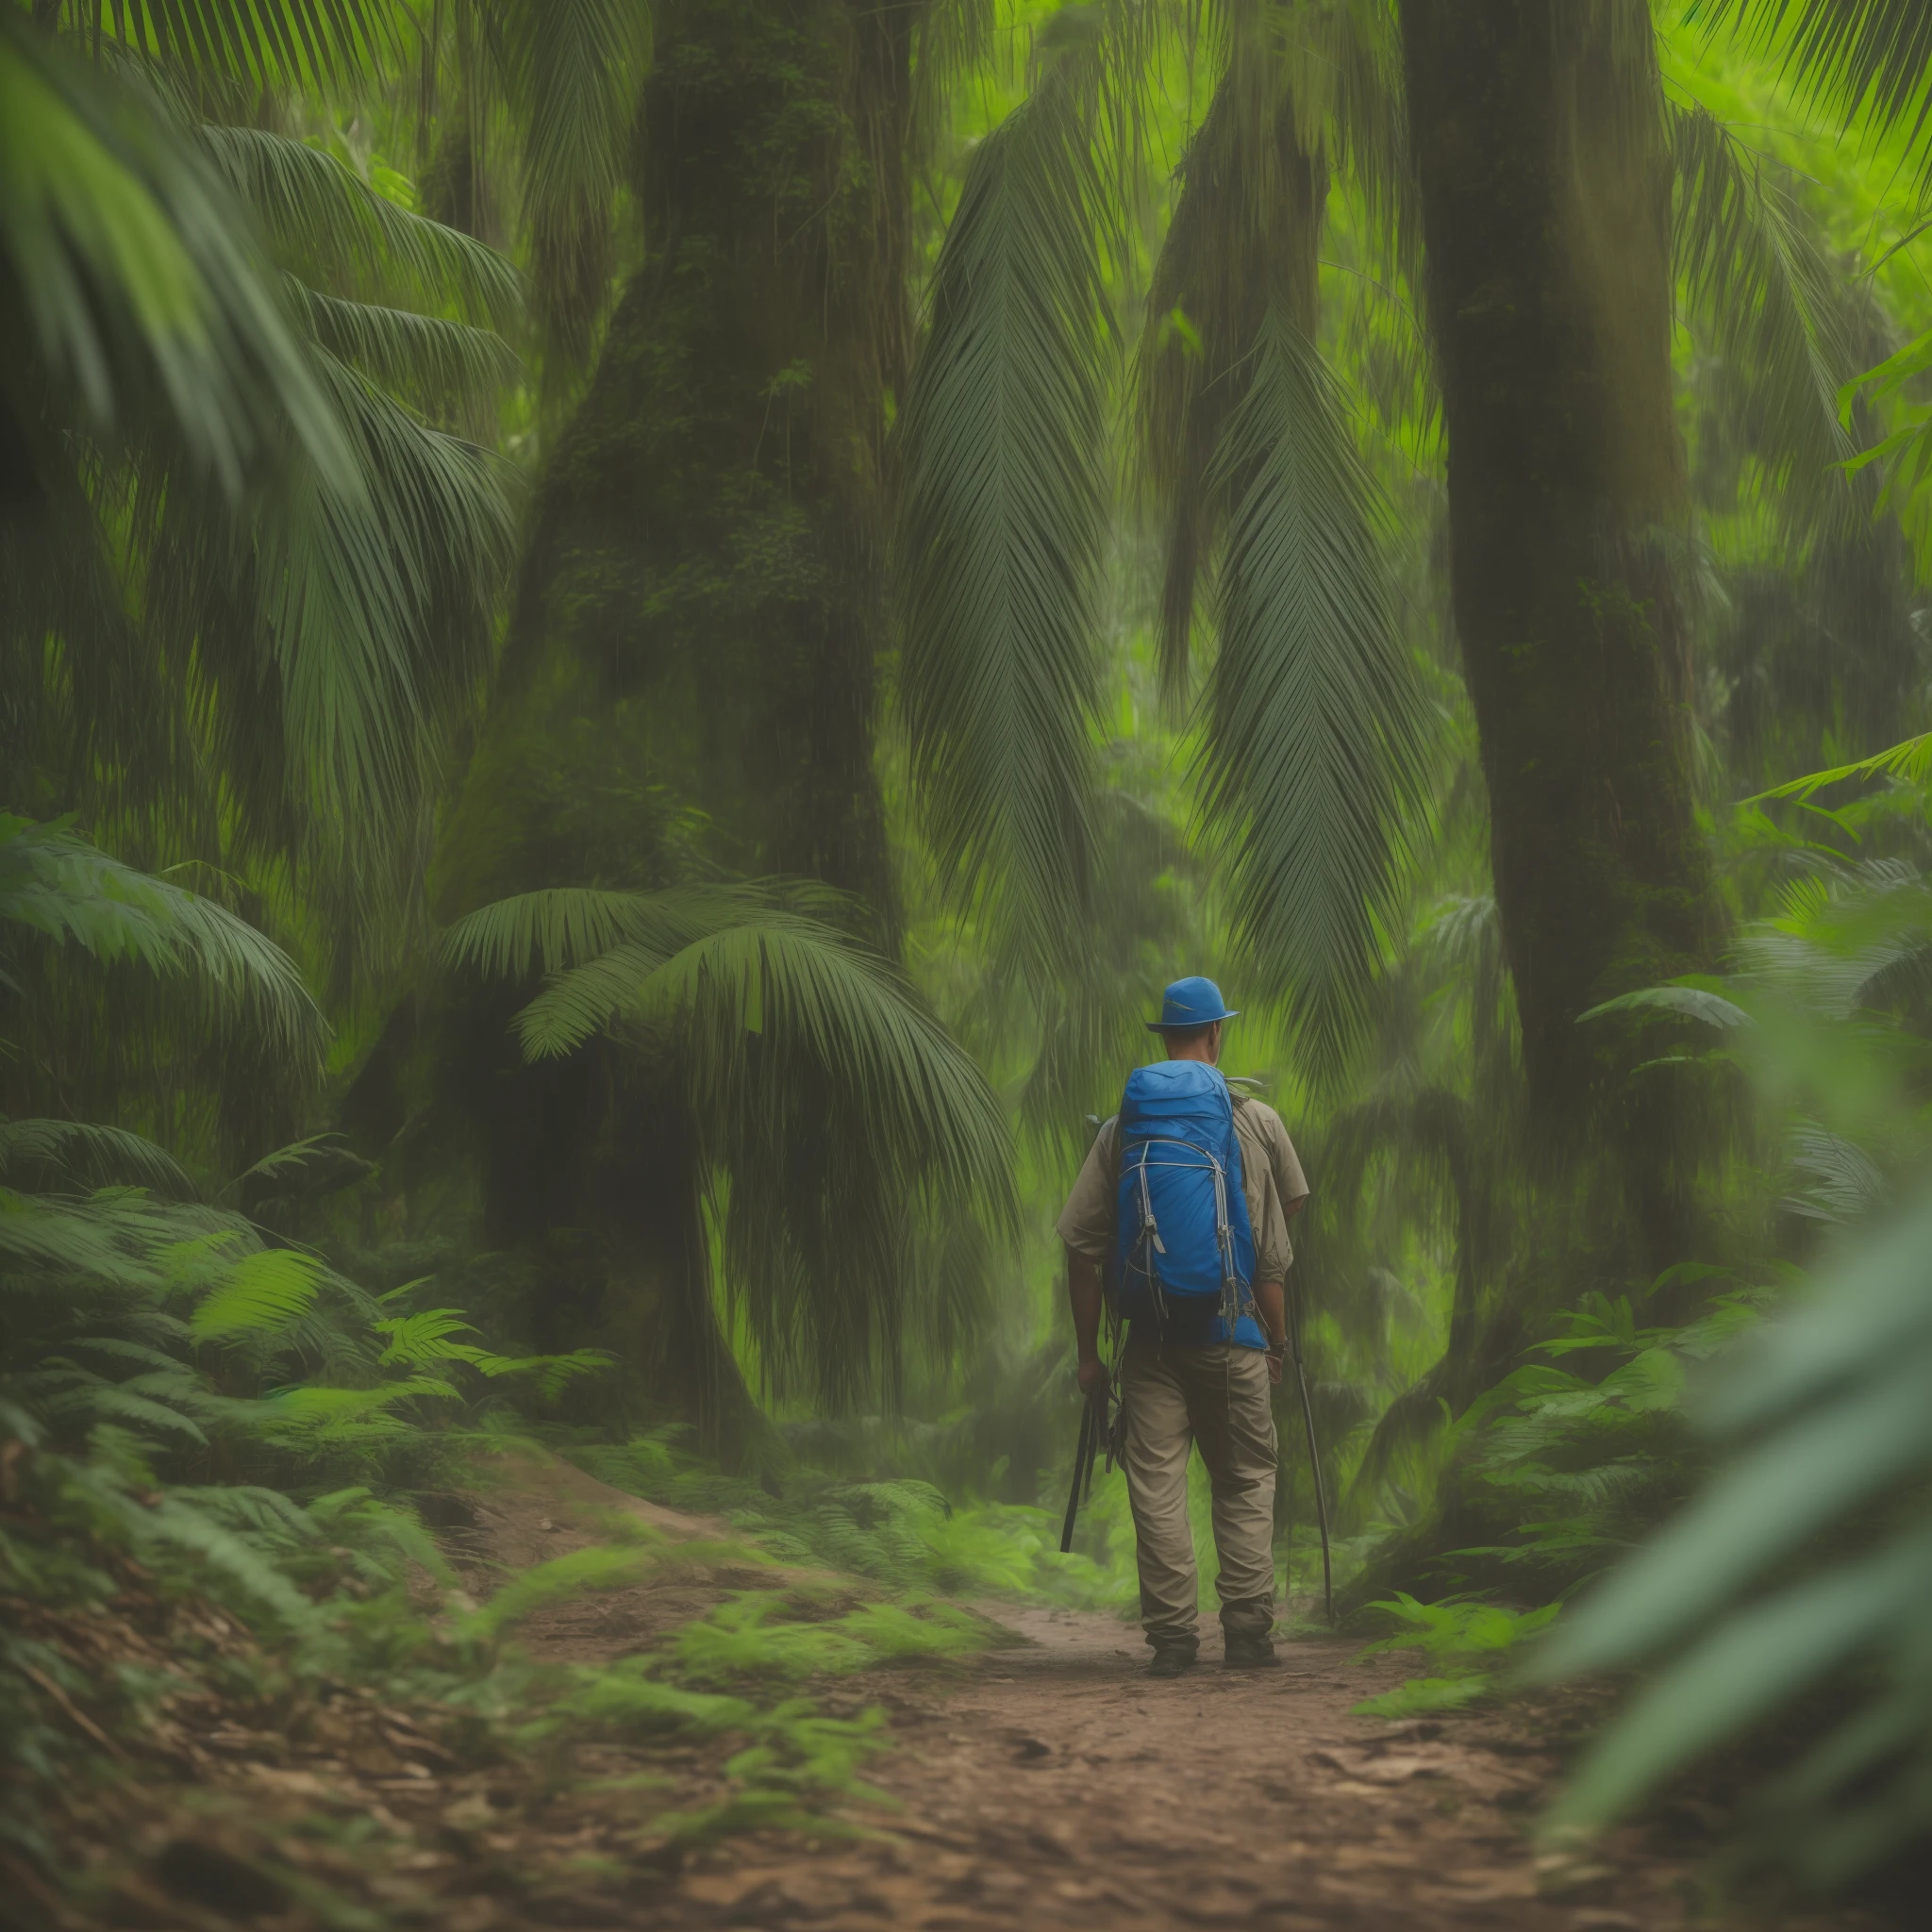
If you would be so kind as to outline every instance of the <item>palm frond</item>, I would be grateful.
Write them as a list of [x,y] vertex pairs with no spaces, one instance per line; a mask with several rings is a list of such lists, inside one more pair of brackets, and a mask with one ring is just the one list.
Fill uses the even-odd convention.
[[995,72],[1012,70],[1010,59],[1002,60],[996,0],[936,0],[921,8],[916,18],[913,60],[913,99],[908,120],[910,152],[917,162],[928,156],[968,75],[983,62],[993,63]]
[[458,921],[445,935],[441,957],[444,968],[473,970],[489,978],[526,979],[538,973],[564,974],[625,944],[646,948],[658,960],[724,924],[756,916],[780,903],[774,886],[688,886],[653,893],[578,888],[551,888],[501,900]]
[[1739,803],[1743,807],[1776,798],[1790,798],[1803,802],[1827,787],[1857,778],[1895,776],[1910,785],[1924,785],[1932,775],[1932,733],[1924,733],[1903,741],[1871,757],[1792,779]]
[[0,1122],[0,1179],[25,1190],[31,1175],[42,1190],[56,1180],[85,1190],[118,1182],[147,1188],[175,1198],[192,1200],[197,1195],[194,1184],[169,1153],[142,1136],[118,1127],[73,1121],[42,1119]]
[[294,962],[260,931],[212,901],[121,863],[64,825],[42,825],[0,813],[0,923],[15,923],[59,943],[73,942],[105,963],[130,961],[158,974],[190,974],[215,1009],[242,1016],[293,1060],[318,1056],[325,1026]]
[[1421,230],[1410,152],[1398,9],[1371,0],[1333,8],[1305,4],[1303,42],[1307,50],[1298,65],[1297,111],[1304,127],[1326,126],[1337,164],[1356,185],[1374,232],[1381,240],[1388,266],[1413,288],[1421,282]]
[[1847,128],[1859,120],[1874,137],[1903,126],[1909,145],[1921,149],[1921,179],[1932,169],[1932,146],[1925,143],[1932,127],[1932,13],[1917,0],[1717,0],[1708,16],[1713,28],[1733,18],[1740,34],[1762,44],[1782,43],[1787,71],[1798,76],[1814,99],[1839,108]]
[[512,327],[521,310],[521,285],[513,265],[475,238],[402,208],[372,189],[334,155],[288,137],[256,128],[203,125],[197,136],[236,192],[255,211],[285,264],[309,281],[355,297],[437,308],[454,299],[465,319],[503,330]]
[[[694,1073],[701,1113],[708,1101],[729,1105],[751,1075],[753,1060],[774,1050],[807,1059],[866,1096],[868,1136],[909,1136],[908,1145],[926,1144],[936,1131],[949,1134],[951,1150],[944,1165],[960,1198],[1006,1199],[1006,1132],[982,1074],[889,963],[822,923],[769,909],[726,920],[675,950],[648,942],[625,944],[558,977],[517,1017],[518,1032],[530,1058],[568,1052],[615,1019],[691,1028],[691,1041],[707,1049]],[[886,1156],[889,1169],[904,1157]]]
[[293,282],[289,293],[304,313],[312,338],[329,354],[421,406],[431,407],[490,399],[518,380],[523,366],[507,342],[492,330],[408,310],[343,300]]
[[1926,373],[1932,370],[1932,333],[1928,331],[1848,383],[1840,395],[1840,408],[1848,417],[1857,403],[1890,404],[1891,429],[1877,442],[1856,458],[1850,467],[1882,466],[1878,506],[1893,509],[1914,545],[1922,573],[1932,574],[1932,408],[1918,399]]
[[1399,636],[1379,534],[1386,511],[1359,459],[1332,379],[1310,342],[1283,317],[1270,313],[1257,339],[1248,391],[1225,433],[1215,475],[1232,504],[1218,587],[1219,647],[1208,701],[1201,775],[1207,809],[1224,833],[1235,874],[1234,917],[1267,983],[1285,991],[1315,1076],[1334,1078],[1361,1025],[1415,830],[1427,808],[1427,714],[1420,681]]
[[514,521],[505,467],[475,445],[426,426],[356,371],[317,351],[314,363],[354,453],[356,489],[336,491],[309,466],[295,464],[240,527],[203,516],[192,496],[145,480],[137,509],[148,557],[149,619],[226,701],[212,708],[212,740],[224,767],[250,784],[250,797],[307,826],[311,855],[380,877],[377,859],[415,808],[441,753],[445,732],[474,691],[493,645],[494,597],[514,545]]
[[477,1332],[458,1310],[441,1307],[378,1321],[372,1326],[387,1339],[378,1361],[380,1366],[403,1364],[419,1367],[433,1361],[469,1360],[485,1352],[475,1344],[458,1341],[454,1338]]
[[804,1372],[815,1394],[837,1409],[872,1386],[894,1382],[920,1223],[971,1212],[1003,1247],[1016,1225],[1005,1114],[981,1073],[892,966],[822,925],[788,918],[729,927],[676,955],[639,988],[634,1010],[684,1034],[688,1090],[721,1191],[726,1289],[743,1314],[769,1376]]
[[798,1057],[826,1070],[837,1086],[863,1101],[862,1138],[882,1172],[931,1167],[928,1180],[946,1198],[985,1203],[996,1229],[1010,1220],[1008,1139],[1001,1108],[978,1068],[955,1041],[896,968],[832,928],[792,915],[771,915],[724,929],[678,952],[636,991],[640,1015],[688,1013],[708,1049],[693,1075],[699,1100],[729,1105],[757,1083],[760,1061],[777,1055]]
[[194,1420],[171,1404],[130,1391],[125,1386],[90,1375],[77,1379],[74,1385],[57,1393],[46,1393],[47,1375],[20,1377],[21,1391],[36,1405],[51,1423],[68,1424],[71,1433],[81,1434],[97,1423],[109,1422],[163,1439],[179,1438],[198,1446],[207,1446],[207,1434]]
[[66,8],[78,29],[98,41],[105,35],[175,66],[250,83],[258,89],[306,85],[323,90],[367,71],[394,48],[394,11],[379,0],[66,0]]
[[1010,1239],[1016,1218],[1005,1114],[983,1075],[895,967],[836,928],[787,908],[782,891],[770,887],[685,889],[661,894],[535,893],[464,920],[446,941],[445,958],[521,978],[540,965],[561,969],[516,1020],[528,1057],[568,1052],[600,1031],[649,1045],[654,1065],[670,1058],[676,1113],[702,1141],[693,1185],[708,1188],[724,1237],[726,1290],[740,1305],[769,1376],[805,1366],[823,1398],[840,1406],[896,1370],[905,1296],[922,1225],[971,1213],[997,1243]]
[[636,0],[487,0],[482,11],[486,37],[507,98],[522,127],[521,159],[524,214],[531,238],[537,304],[547,340],[571,362],[582,359],[611,284],[611,226],[617,197],[628,173],[650,37],[650,10]]
[[1093,162],[1070,90],[1048,82],[976,150],[935,273],[930,334],[913,375],[901,422],[903,482],[896,542],[902,708],[911,744],[914,800],[951,893],[992,898],[1036,953],[1052,955],[1084,897],[1102,661],[1097,594],[1109,497],[1105,451],[1105,404],[1114,336],[1096,269]]
[[1306,142],[1288,73],[1273,47],[1256,47],[1244,34],[1180,166],[1181,190],[1156,269],[1137,359],[1138,404],[1147,476],[1167,530],[1159,658],[1162,687],[1173,700],[1185,693],[1197,584],[1230,508],[1215,455],[1252,375],[1254,344],[1265,316],[1274,308],[1308,334],[1315,326],[1319,242],[1324,209],[1318,137]]
[[1839,277],[1796,197],[1775,169],[1747,149],[1704,108],[1668,108],[1667,127],[1677,180],[1675,265],[1706,339],[1749,391],[1762,455],[1783,497],[1827,520],[1847,515],[1854,503],[1841,467],[1857,451],[1839,417],[1839,392],[1857,371],[1857,360],[1842,323]]
[[526,1058],[533,1060],[568,1055],[608,1026],[616,1015],[634,1005],[640,990],[672,955],[664,947],[647,942],[626,942],[556,976],[531,1004],[516,1015],[515,1029]]
[[13,344],[0,368],[0,395],[25,435],[44,406],[34,394],[37,366],[52,379],[66,415],[111,445],[157,432],[233,498],[266,454],[292,436],[325,475],[340,485],[354,470],[331,411],[287,325],[275,288],[245,242],[248,226],[213,174],[142,91],[85,71],[34,33],[16,8],[0,11],[0,176],[8,185],[0,209],[0,308]]
[[149,1292],[155,1280],[152,1269],[142,1257],[157,1237],[157,1223],[148,1202],[109,1192],[77,1203],[58,1197],[26,1196],[0,1187],[0,1260],[18,1274],[51,1279],[71,1275],[91,1283],[97,1294]]

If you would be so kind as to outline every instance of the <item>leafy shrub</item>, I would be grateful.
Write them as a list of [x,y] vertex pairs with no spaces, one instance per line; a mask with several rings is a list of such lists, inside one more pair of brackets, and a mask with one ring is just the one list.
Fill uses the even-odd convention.
[[1363,1648],[1359,1657],[1417,1649],[1440,1669],[1438,1674],[1407,1681],[1395,1690],[1367,1699],[1354,1707],[1357,1714],[1399,1719],[1429,1710],[1457,1707],[1488,1694],[1497,1686],[1503,1661],[1517,1645],[1549,1626],[1558,1612],[1557,1604],[1519,1614],[1479,1600],[1447,1600],[1430,1605],[1405,1593],[1369,1607],[1392,1618],[1399,1626],[1394,1633]]
[[1010,1504],[952,1505],[936,1487],[918,1481],[848,1482],[809,1472],[795,1472],[782,1497],[754,1483],[698,1466],[677,1449],[675,1429],[662,1429],[622,1445],[575,1444],[564,1452],[584,1470],[617,1488],[689,1513],[722,1516],[777,1560],[836,1569],[908,1590],[957,1595],[993,1594],[1084,1607],[1123,1609],[1138,1600],[1131,1575],[1078,1554],[1063,1557],[1058,1553],[1058,1524],[1048,1510]]
[[1925,1503],[1932,1456],[1932,1211],[1924,1208],[1839,1262],[1813,1301],[1756,1335],[1698,1410],[1707,1431],[1739,1453],[1688,1508],[1564,1621],[1537,1667],[1544,1678],[1656,1658],[1665,1665],[1592,1750],[1550,1822],[1552,1830],[1603,1823],[1626,1809],[1666,1776],[1820,1686],[1835,1686],[1845,1714],[1793,1764],[1767,1780],[1756,1802],[1780,1856],[1820,1885],[1839,1885],[1932,1827],[1932,1683],[1924,1607],[1932,1582],[1932,1524]]
[[680,1630],[668,1659],[682,1677],[700,1684],[765,1677],[795,1682],[815,1674],[849,1673],[895,1659],[956,1656],[985,1647],[991,1634],[987,1624],[952,1605],[923,1599],[864,1606],[834,1620],[800,1622],[785,1619],[788,1602],[783,1592],[744,1592]]

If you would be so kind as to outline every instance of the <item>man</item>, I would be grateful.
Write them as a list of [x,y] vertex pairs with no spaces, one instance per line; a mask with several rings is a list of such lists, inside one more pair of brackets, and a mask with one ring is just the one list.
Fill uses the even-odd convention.
[[[1230,1329],[1217,1302],[1190,1310],[1169,1302],[1158,1324],[1143,1317],[1131,1322],[1119,1366],[1125,1418],[1125,1467],[1134,1523],[1143,1624],[1155,1676],[1177,1676],[1196,1664],[1198,1586],[1186,1498],[1190,1448],[1198,1441],[1210,1478],[1225,1663],[1236,1668],[1274,1666],[1273,1521],[1277,1452],[1270,1392],[1281,1382],[1286,1344],[1285,1277],[1293,1257],[1286,1224],[1305,1204],[1309,1190],[1279,1114],[1255,1098],[1234,1097],[1233,1119],[1254,1253],[1253,1307]],[[1120,1118],[1101,1126],[1057,1225],[1067,1253],[1080,1389],[1091,1399],[1105,1392],[1108,1377],[1096,1348],[1106,1290],[1104,1275],[1116,1238],[1120,1164]],[[1167,988],[1160,1019],[1148,1026],[1163,1038],[1168,1059],[1219,1063],[1224,1024],[1234,1018],[1212,981],[1191,976]]]

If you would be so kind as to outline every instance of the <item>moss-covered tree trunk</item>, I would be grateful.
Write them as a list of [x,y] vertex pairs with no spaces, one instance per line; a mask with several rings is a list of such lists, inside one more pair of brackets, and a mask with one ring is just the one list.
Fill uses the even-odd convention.
[[1690,763],[1690,665],[1677,571],[1688,521],[1685,475],[1671,391],[1670,176],[1657,130],[1659,92],[1645,0],[1401,0],[1409,120],[1428,271],[1428,301],[1446,418],[1454,605],[1491,799],[1494,877],[1536,1110],[1548,1126],[1591,1120],[1610,1095],[1628,1130],[1644,1111],[1607,1049],[1615,1037],[1574,1022],[1599,1000],[1710,962],[1721,928],[1707,858],[1695,820]]
[[741,873],[805,873],[863,895],[875,921],[890,925],[891,894],[873,750],[881,454],[889,394],[900,380],[908,341],[905,159],[910,10],[833,0],[689,0],[658,16],[657,62],[643,108],[641,196],[650,253],[621,296],[586,396],[545,467],[507,660],[443,858],[439,911],[446,917],[533,884],[659,878],[694,856]]
[[[435,911],[444,924],[505,895],[562,884],[652,887],[696,874],[808,874],[855,894],[855,920],[888,943],[895,925],[874,746],[883,436],[908,345],[907,136],[912,8],[840,0],[681,0],[657,15],[655,65],[642,108],[638,187],[648,255],[621,294],[584,398],[543,468],[506,658],[435,871]],[[708,1243],[698,1212],[695,1124],[682,1117],[676,1073],[594,1049],[558,1068],[523,1068],[505,1026],[514,1002],[493,999],[442,1011],[416,1062],[434,1065],[432,1114],[479,1175],[487,1239],[532,1270],[522,1300],[542,1342],[598,1340],[663,1369],[655,1394],[736,1381],[709,1314]],[[378,1058],[358,1094],[375,1139],[402,1117]]]

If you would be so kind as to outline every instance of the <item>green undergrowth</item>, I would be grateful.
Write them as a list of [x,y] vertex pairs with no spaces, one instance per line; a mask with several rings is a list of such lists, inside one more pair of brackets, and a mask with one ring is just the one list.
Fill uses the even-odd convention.
[[1391,1634],[1364,1647],[1357,1658],[1419,1650],[1432,1668],[1431,1674],[1407,1680],[1395,1690],[1365,1700],[1353,1707],[1357,1715],[1400,1720],[1434,1711],[1460,1708],[1495,1692],[1519,1645],[1553,1623],[1561,1606],[1551,1605],[1520,1613],[1480,1600],[1450,1600],[1430,1604],[1403,1593],[1369,1607],[1397,1625]]
[[[899,1660],[953,1657],[998,1641],[997,1628],[966,1609],[922,1595],[862,1602],[840,1578],[786,1578],[781,1588],[737,1591],[704,1616],[665,1632],[654,1648],[609,1664],[554,1664],[532,1658],[514,1641],[519,1624],[541,1607],[588,1591],[773,1561],[740,1542],[679,1543],[634,1524],[626,1540],[575,1552],[524,1573],[484,1607],[472,1606],[408,1507],[352,1491],[304,1503],[266,1490],[176,1491],[160,1484],[134,1443],[103,1425],[78,1457],[50,1448],[32,1420],[15,1409],[0,1417],[0,1837],[51,1875],[75,1866],[60,1822],[77,1794],[143,1776],[169,1783],[180,1708],[196,1707],[272,1738],[301,1738],[310,1715],[348,1684],[375,1724],[406,1721],[458,1765],[490,1765],[536,1790],[573,1788],[575,1754],[601,1742],[645,1755],[668,1751],[665,1775],[640,1777],[638,1830],[674,1845],[748,1828],[843,1831],[842,1807],[887,1802],[859,1774],[888,1740],[878,1709],[824,1710],[805,1687]],[[710,1769],[693,1787],[687,1768],[694,1746]]]
[[1432,1566],[1446,1591],[1432,1602],[1400,1591],[1364,1607],[1394,1626],[1360,1655],[1419,1650],[1431,1671],[1357,1707],[1362,1714],[1397,1719],[1466,1706],[1507,1689],[1523,1661],[1517,1647],[1554,1623],[1562,1606],[1641,1539],[1648,1527],[1694,1486],[1708,1459],[1686,1422],[1686,1392],[1695,1370],[1759,1319],[1768,1290],[1719,1293],[1696,1323],[1681,1326],[1646,1325],[1631,1297],[1592,1293],[1514,1372],[1473,1404],[1455,1425],[1448,1441],[1466,1521],[1494,1539],[1444,1552]]
[[[647,1831],[678,1843],[745,1828],[837,1829],[841,1806],[883,1801],[858,1774],[886,1740],[880,1712],[827,1713],[801,1687],[899,1661],[957,1657],[999,1640],[994,1624],[924,1591],[864,1601],[881,1583],[781,1574],[778,1553],[735,1539],[679,1541],[621,1514],[599,1525],[607,1541],[523,1571],[480,1607],[468,1601],[437,1544],[406,1502],[358,1485],[302,1498],[260,1484],[166,1483],[155,1469],[156,1445],[104,1419],[68,1454],[26,1410],[0,1404],[0,1590],[9,1612],[0,1623],[0,1775],[23,1802],[8,1802],[4,1836],[51,1874],[68,1863],[46,1804],[164,1749],[171,1707],[181,1701],[259,1713],[293,1727],[331,1683],[344,1683],[451,1743],[464,1760],[528,1765],[531,1777],[554,1783],[576,1748],[603,1740],[637,1749],[728,1748],[699,1802],[651,1812]],[[642,1653],[608,1665],[541,1664],[517,1647],[517,1630],[537,1610],[586,1592],[702,1578],[724,1569],[773,1572],[774,1588],[741,1590]],[[123,1661],[108,1670],[75,1634],[138,1599],[153,1641],[125,1626]],[[217,1608],[234,1641],[221,1644],[195,1635]],[[675,1802],[682,1781],[672,1775],[661,1793]]]
[[561,1452],[584,1471],[618,1489],[691,1515],[720,1517],[774,1560],[840,1571],[908,1591],[949,1596],[990,1596],[1130,1614],[1138,1599],[1131,1565],[1118,1557],[1119,1538],[1108,1541],[1105,1562],[1080,1553],[1059,1554],[1058,1521],[1047,1509],[1005,1503],[954,1503],[933,1485],[919,1480],[851,1481],[807,1469],[793,1469],[776,1496],[755,1480],[720,1474],[681,1451],[675,1429],[659,1429],[622,1444],[566,1443]]

